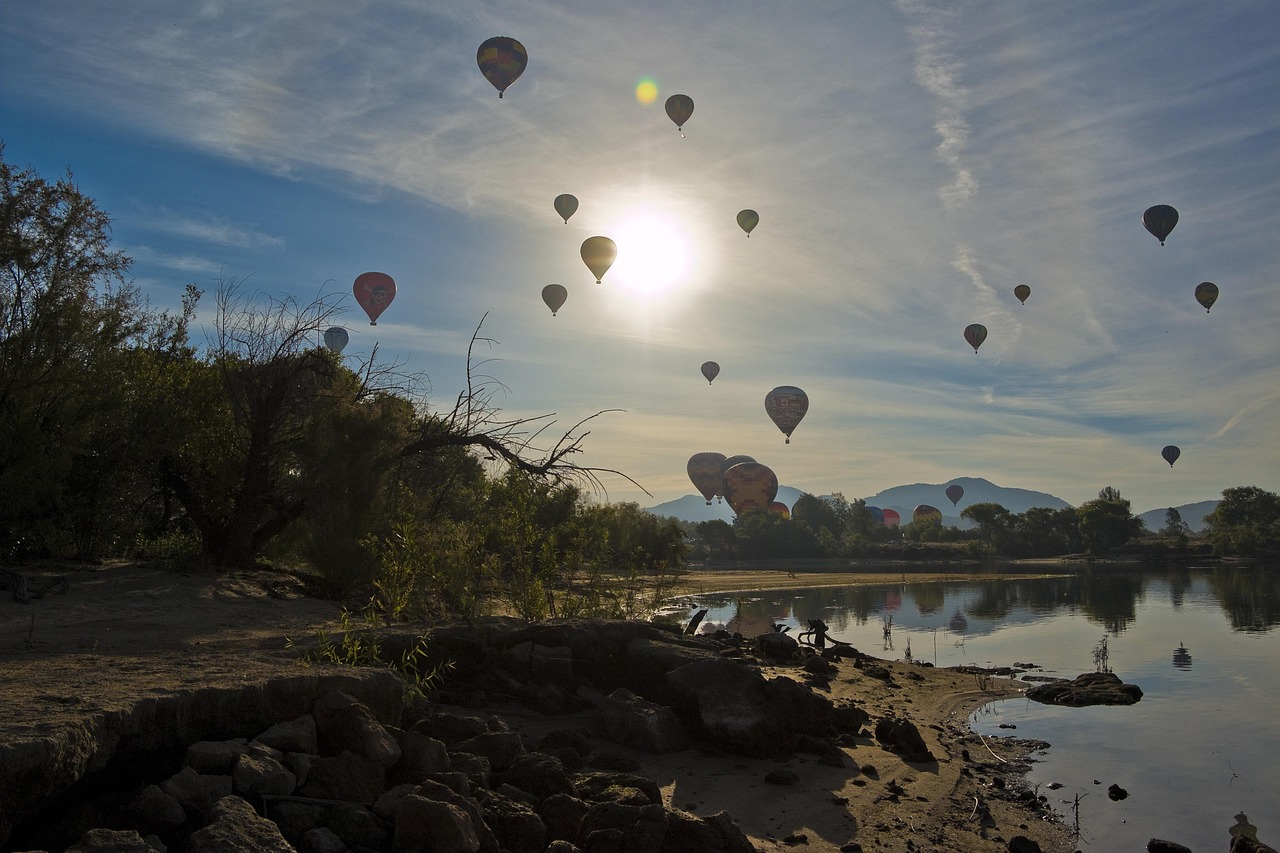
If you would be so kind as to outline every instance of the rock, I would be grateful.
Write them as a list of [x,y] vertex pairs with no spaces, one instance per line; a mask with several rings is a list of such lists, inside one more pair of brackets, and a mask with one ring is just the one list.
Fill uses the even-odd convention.
[[537,808],[538,813],[547,829],[547,839],[553,840],[575,841],[578,837],[582,821],[590,807],[588,803],[576,797],[564,794],[555,794],[543,800]]
[[283,752],[314,754],[318,752],[317,732],[315,718],[308,714],[272,726],[258,735],[255,740]]
[[1008,846],[1009,853],[1042,853],[1039,843],[1022,835],[1015,835],[1009,839]]
[[1071,681],[1063,679],[1036,685],[1027,690],[1026,697],[1043,703],[1076,707],[1099,705],[1131,705],[1140,700],[1143,694],[1137,685],[1122,683],[1118,676],[1111,673],[1092,672],[1083,674]]
[[391,849],[394,853],[479,853],[481,846],[472,819],[463,809],[449,803],[430,800],[412,793],[401,798],[396,805],[394,816],[394,836]]
[[249,752],[248,740],[244,738],[223,741],[200,741],[187,746],[183,764],[198,773],[209,775],[229,775],[239,757]]
[[697,724],[717,746],[736,753],[764,757],[778,757],[790,750],[789,726],[770,706],[765,694],[765,680],[758,670],[725,658],[718,658],[686,664],[666,674],[667,679],[677,694],[678,700],[691,709]]
[[387,829],[369,807],[353,803],[343,803],[334,806],[329,815],[328,826],[346,845],[354,849],[362,847],[377,850],[386,848],[389,833]]
[[1192,853],[1189,848],[1181,844],[1174,842],[1155,838],[1151,838],[1148,842],[1146,846],[1147,853]]
[[517,732],[485,732],[458,744],[454,750],[459,753],[466,753],[487,758],[490,771],[502,772],[510,768],[518,756],[525,752],[522,736]]
[[1128,791],[1117,784],[1113,783],[1108,788],[1107,795],[1113,801],[1118,801],[1126,799],[1128,796]]
[[676,809],[668,809],[668,825],[662,844],[661,853],[756,853],[756,848],[749,841],[743,832],[726,812],[719,812],[704,818]]
[[230,775],[212,775],[200,774],[188,766],[172,776],[160,786],[164,792],[173,797],[189,815],[204,817],[220,799],[232,794],[233,783]]
[[296,776],[277,761],[266,756],[241,755],[232,771],[233,790],[238,794],[259,798],[263,795],[287,795],[293,793],[296,786]]
[[314,759],[305,784],[299,790],[299,794],[306,797],[321,799],[342,800],[361,803],[372,803],[382,794],[385,786],[385,774],[381,766],[367,757],[348,751],[336,756],[321,756]]
[[485,823],[493,832],[501,848],[512,853],[542,853],[547,841],[547,827],[541,818],[531,806],[518,800],[507,797],[496,791],[485,792],[480,804],[481,812]]
[[576,797],[578,792],[560,760],[551,754],[540,752],[532,752],[519,756],[509,770],[502,774],[501,778],[503,782],[514,786],[534,796],[539,802],[553,795],[562,794]]
[[175,797],[153,784],[145,787],[130,803],[127,810],[130,816],[141,824],[161,832],[166,832],[177,827],[187,820],[186,812]]
[[602,771],[589,771],[573,775],[573,782],[580,798],[590,802],[611,801],[610,791],[620,789],[633,789],[642,792],[650,804],[662,804],[661,789],[655,781],[647,777],[629,773]]
[[449,769],[449,758],[447,748],[444,742],[431,737],[418,730],[396,731],[401,753],[400,759],[391,769],[392,776],[396,782],[419,782],[435,773],[444,772]]
[[936,760],[929,750],[915,725],[908,720],[897,718],[882,718],[875,725],[875,737],[885,749],[901,756],[906,762],[931,762]]
[[219,800],[213,807],[210,814],[211,822],[191,835],[184,849],[189,853],[262,853],[267,850],[279,853],[296,853],[296,849],[286,841],[276,824],[258,815],[249,803],[237,796],[227,796]]
[[78,842],[67,848],[66,853],[156,853],[156,849],[146,842],[140,834],[133,830],[114,830],[102,828],[95,828],[85,833]]
[[299,845],[299,853],[346,853],[348,846],[334,831],[327,827],[320,827],[307,831],[303,836]]
[[580,830],[579,845],[585,853],[611,853],[616,850],[620,853],[659,853],[668,823],[666,811],[661,805],[632,806],[604,802],[593,804],[584,817]]
[[800,777],[794,771],[786,770],[775,770],[765,774],[764,781],[768,784],[783,786],[789,786],[798,783]]
[[394,765],[401,757],[400,747],[397,741],[374,716],[373,712],[352,695],[334,689],[317,700],[312,710],[320,753],[328,756],[337,755],[344,751],[349,751],[373,761],[385,769]]
[[643,699],[625,688],[618,688],[593,709],[592,718],[601,736],[615,743],[656,754],[678,751],[686,748],[688,741],[683,727],[675,713],[669,708]]
[[798,656],[800,647],[797,640],[785,633],[779,632],[768,632],[757,637],[754,642],[757,653],[763,657],[778,660],[791,660]]
[[507,649],[501,655],[502,666],[522,683],[549,683],[572,689],[577,684],[573,669],[573,652],[567,645],[549,646],[527,640]]

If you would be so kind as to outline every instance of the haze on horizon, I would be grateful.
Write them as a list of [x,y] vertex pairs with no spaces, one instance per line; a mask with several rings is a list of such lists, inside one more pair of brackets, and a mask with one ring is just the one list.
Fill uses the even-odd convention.
[[[1249,484],[1280,492],[1280,228],[1279,6],[1257,0],[1216,7],[1188,2],[1036,4],[900,0],[892,4],[741,5],[712,12],[668,1],[646,4],[323,2],[266,6],[242,0],[181,4],[144,0],[10,4],[0,22],[0,133],[7,160],[53,179],[70,167],[80,188],[112,216],[115,245],[135,259],[134,277],[156,307],[176,307],[188,282],[207,290],[197,325],[210,329],[213,291],[224,276],[270,294],[347,293],[363,271],[392,274],[400,292],[375,329],[349,298],[352,364],[371,351],[430,377],[430,403],[447,409],[463,386],[467,341],[475,329],[496,342],[482,370],[508,389],[496,399],[511,418],[556,413],[556,431],[602,410],[621,409],[591,421],[581,464],[625,471],[651,493],[610,478],[606,498],[650,506],[693,493],[684,465],[694,452],[747,453],[813,494],[870,495],[899,484],[969,477],[1055,494],[1077,506],[1111,484],[1139,511],[1217,498],[1224,488]],[[476,46],[494,34],[517,37],[529,51],[528,68],[501,99],[475,67]],[[789,444],[764,414],[763,396],[778,384],[803,387],[811,405]],[[595,233],[617,239],[619,260],[597,286],[577,251]],[[1155,203],[1176,206],[1181,220],[1162,248],[1139,219]],[[696,102],[682,138],[661,108],[677,92]],[[546,283],[564,284],[569,298],[554,318],[539,297]],[[1222,293],[1209,314],[1192,297],[1200,281],[1215,281]],[[566,224],[551,206],[557,194],[574,193],[581,206]],[[970,322],[990,330],[977,355],[961,336]],[[748,238],[734,219],[746,207],[761,219]],[[710,386],[698,370],[709,359],[722,367]],[[1183,450],[1172,469],[1159,454],[1168,443]],[[1024,306],[1012,294],[1017,284],[1032,288]],[[636,97],[648,80],[657,98]]]

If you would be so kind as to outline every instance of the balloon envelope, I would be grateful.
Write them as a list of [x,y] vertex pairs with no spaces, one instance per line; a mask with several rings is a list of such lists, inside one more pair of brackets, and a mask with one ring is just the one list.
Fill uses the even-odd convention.
[[564,286],[557,284],[548,284],[542,290],[542,298],[544,302],[555,316],[560,307],[564,304],[567,298],[567,290]]
[[576,211],[578,207],[578,201],[575,196],[568,194],[561,194],[555,198],[553,204],[556,211],[564,220],[566,224],[568,220]]
[[353,285],[353,294],[370,319],[370,325],[375,325],[378,318],[394,299],[397,290],[395,281],[387,274],[379,272],[366,272],[357,277]]
[[1026,299],[1030,296],[1031,290],[1029,286],[1025,284],[1019,284],[1014,289],[1014,293],[1021,303],[1025,304]]
[[477,64],[482,74],[498,91],[500,99],[508,87],[523,73],[527,64],[527,52],[524,46],[514,38],[506,37],[492,37],[482,42],[477,51]]
[[340,355],[349,341],[349,334],[345,328],[339,327],[331,327],[324,332],[323,337],[326,348]]
[[1176,225],[1179,219],[1179,212],[1171,206],[1162,204],[1150,207],[1143,214],[1142,219],[1144,227],[1164,245],[1167,237]]
[[765,409],[769,417],[786,437],[786,443],[790,443],[790,436],[807,412],[809,401],[805,392],[796,386],[777,386],[765,396]]
[[617,248],[615,243],[612,239],[601,236],[593,236],[584,241],[581,247],[580,253],[584,262],[595,277],[597,284],[601,283],[601,279],[615,261],[617,254]]
[[889,528],[898,527],[900,523],[900,515],[898,511],[888,508],[882,510],[884,525]]
[[691,481],[706,500],[707,505],[711,505],[711,499],[720,493],[723,474],[722,466],[726,458],[724,454],[716,452],[700,452],[691,456],[687,463],[687,471]]
[[683,124],[689,120],[695,107],[693,101],[689,96],[683,94],[673,94],[665,102],[666,113],[677,126],[677,130],[682,130]]
[[915,507],[913,511],[912,518],[913,523],[918,522],[935,517],[941,520],[942,516],[941,511],[934,506],[921,504]]
[[964,329],[964,339],[974,348],[975,354],[987,336],[987,328],[981,324],[971,324]]
[[958,501],[963,497],[964,489],[957,484],[951,484],[945,491],[946,496],[952,502],[954,506],[958,505]]
[[721,464],[720,474],[721,480],[717,495],[723,496],[723,478],[728,469],[737,464],[745,462],[756,462],[754,458],[748,455],[739,454],[727,457]]
[[723,488],[724,498],[736,514],[740,515],[752,509],[766,509],[776,496],[778,489],[778,481],[773,471],[765,465],[755,462],[743,462],[732,466],[724,473]]
[[1179,458],[1181,452],[1179,447],[1171,445],[1164,447],[1161,452],[1162,457],[1169,463],[1170,467],[1173,467],[1174,462]]
[[744,209],[739,212],[736,218],[739,225],[749,237],[752,230],[758,225],[760,217],[756,211],[749,209]]
[[710,385],[720,371],[719,363],[712,361],[706,361],[701,366],[701,373],[707,380]]
[[777,515],[784,519],[790,519],[790,511],[786,504],[778,501],[772,501],[766,508],[767,511]]
[[1205,308],[1208,313],[1212,306],[1216,301],[1219,295],[1219,289],[1214,283],[1205,281],[1195,287],[1195,298]]

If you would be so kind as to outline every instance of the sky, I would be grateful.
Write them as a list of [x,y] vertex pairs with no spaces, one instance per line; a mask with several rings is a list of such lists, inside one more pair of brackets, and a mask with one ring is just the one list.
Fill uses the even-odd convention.
[[[154,307],[176,310],[185,284],[205,290],[196,335],[210,333],[219,281],[263,297],[342,298],[353,368],[372,353],[424,376],[427,408],[447,411],[465,386],[468,342],[479,329],[476,373],[491,380],[503,418],[548,418],[539,447],[588,418],[580,464],[626,473],[602,476],[595,499],[652,505],[695,493],[685,463],[697,451],[750,455],[802,492],[861,498],[897,485],[981,476],[999,485],[1049,492],[1077,506],[1112,485],[1140,511],[1215,498],[1234,485],[1280,491],[1280,11],[1272,0],[1036,3],[939,0],[687,3],[309,0],[305,2],[5,2],[0,19],[0,129],[5,160],[54,180],[65,172],[112,217],[113,245],[133,258],[132,278]],[[476,67],[476,48],[492,35],[518,38],[530,59],[502,99]],[[811,406],[788,444],[764,411],[765,394],[783,384],[804,388]],[[354,278],[371,270],[392,275],[399,291],[374,328],[351,294]],[[599,234],[616,240],[619,258],[598,285],[578,254],[582,241]],[[1141,224],[1144,209],[1172,204],[1181,218],[1163,247]],[[695,109],[681,133],[662,108],[673,93],[691,96]],[[547,283],[563,284],[569,299],[554,317],[539,296]],[[1200,281],[1216,282],[1222,295],[1209,313],[1192,296]],[[567,224],[552,207],[562,192],[580,200]],[[972,322],[990,332],[977,354],[962,336]],[[748,237],[735,220],[743,208],[761,217]],[[1170,443],[1183,451],[1172,469],[1160,456]],[[710,385],[699,370],[710,359],[722,369]],[[1032,288],[1025,305],[1012,295],[1017,284]]]

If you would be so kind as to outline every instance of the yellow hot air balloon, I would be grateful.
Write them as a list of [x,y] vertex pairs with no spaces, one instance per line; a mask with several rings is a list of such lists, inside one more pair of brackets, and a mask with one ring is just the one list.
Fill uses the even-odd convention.
[[778,487],[777,477],[769,467],[757,462],[742,462],[731,467],[725,472],[723,484],[724,498],[736,514],[740,515],[752,509],[767,509],[777,495]]
[[582,259],[588,268],[596,278],[596,283],[600,284],[603,276],[613,264],[617,256],[617,247],[614,241],[607,237],[599,236],[592,236],[583,242],[580,252]]

